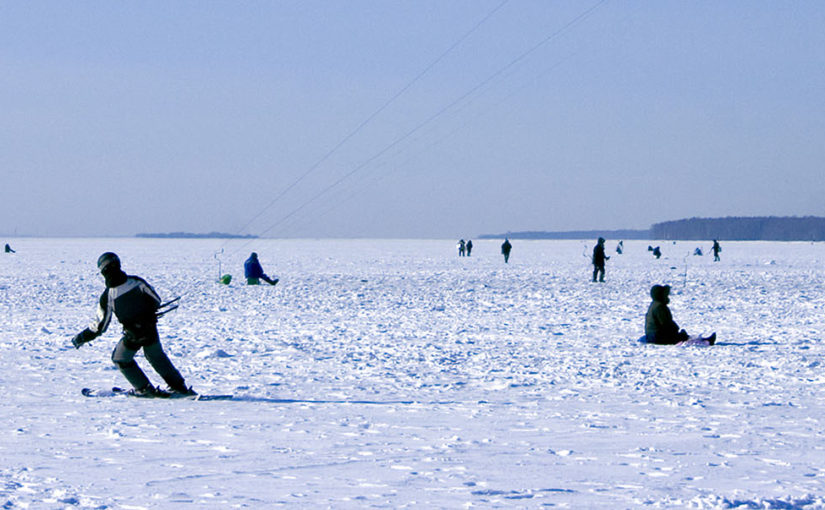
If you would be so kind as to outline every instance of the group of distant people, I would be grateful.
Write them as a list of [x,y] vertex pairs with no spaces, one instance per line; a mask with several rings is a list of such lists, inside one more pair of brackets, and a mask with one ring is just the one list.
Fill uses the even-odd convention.
[[[594,267],[592,279],[593,282],[604,282],[605,272],[605,263],[610,257],[606,255],[605,247],[606,239],[599,237],[593,251],[591,259]],[[473,245],[471,240],[466,242],[462,239],[457,243],[459,257],[467,256],[471,256]],[[512,246],[508,238],[505,239],[501,246],[501,253],[504,258],[504,262],[508,264]],[[720,261],[719,254],[722,250],[718,240],[714,239],[712,249],[715,263]],[[658,259],[663,255],[660,246],[653,247],[648,245],[648,251],[652,252],[653,256]],[[623,241],[619,241],[616,248],[616,252],[621,255],[624,250]],[[697,248],[694,252],[694,255],[702,255],[701,249]]]
[[[711,249],[714,255],[714,262],[718,262],[721,260],[719,254],[722,250],[718,240],[714,239]],[[648,251],[657,259],[661,258],[662,254],[661,248],[659,246],[653,247],[648,245]],[[703,256],[702,248],[698,247],[694,249],[693,256]]]
[[[459,257],[467,256],[471,256],[473,245],[472,240],[464,241],[464,239],[460,239],[457,245],[458,249],[458,253]],[[511,250],[512,250],[512,245],[506,237],[505,240],[501,246],[501,252],[504,258],[504,262],[508,264]]]
[[471,239],[465,242],[464,239],[460,239],[458,243],[458,254],[460,257],[467,256],[471,256],[473,247],[473,243]]

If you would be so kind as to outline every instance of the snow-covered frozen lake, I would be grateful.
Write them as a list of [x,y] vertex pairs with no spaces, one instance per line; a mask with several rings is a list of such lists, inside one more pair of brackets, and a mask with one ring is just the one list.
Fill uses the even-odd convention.
[[[606,284],[590,283],[592,241],[515,241],[509,265],[502,263],[498,241],[476,241],[472,258],[458,258],[454,242],[406,240],[258,240],[252,241],[117,239],[6,239],[18,253],[0,255],[0,457],[0,503],[5,508],[429,508],[491,507],[634,508],[825,508],[825,323],[825,243],[723,242],[722,262],[713,263],[708,242],[625,242],[625,254],[609,253]],[[120,254],[125,272],[145,277],[165,299],[181,295],[181,308],[160,320],[162,344],[190,384],[201,394],[234,394],[231,402],[82,397],[81,387],[106,388],[127,384],[109,359],[121,329],[116,323],[98,340],[75,351],[69,339],[91,322],[103,283],[94,266],[99,253],[110,250]],[[718,345],[710,348],[638,345],[653,283],[673,285],[671,308],[678,323],[692,333],[719,333]],[[251,250],[258,252],[265,270],[282,278],[277,287],[242,285],[242,263]],[[234,276],[231,286],[219,285],[215,251],[222,246],[223,272]],[[660,244],[665,257],[655,261],[646,245]],[[156,384],[161,382],[140,356],[138,360]],[[706,256],[688,255],[700,245]]]

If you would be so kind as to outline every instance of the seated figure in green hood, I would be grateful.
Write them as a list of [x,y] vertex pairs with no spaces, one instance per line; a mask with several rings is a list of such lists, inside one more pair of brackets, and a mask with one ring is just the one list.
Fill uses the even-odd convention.
[[[654,285],[651,289],[650,293],[652,300],[645,318],[645,338],[647,343],[666,345],[673,345],[691,339],[685,329],[680,329],[678,325],[673,319],[671,312],[668,307],[669,302],[670,285]],[[714,332],[710,337],[697,339],[711,345],[715,343],[716,336]]]

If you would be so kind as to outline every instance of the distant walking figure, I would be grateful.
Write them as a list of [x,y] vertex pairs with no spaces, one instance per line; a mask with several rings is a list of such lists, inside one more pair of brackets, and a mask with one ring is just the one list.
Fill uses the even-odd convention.
[[597,242],[597,244],[594,248],[592,257],[592,261],[594,268],[592,281],[596,282],[598,277],[598,282],[604,282],[605,272],[605,262],[610,257],[606,256],[604,247],[605,239],[600,237]]
[[244,270],[248,285],[259,285],[261,279],[272,285],[276,285],[280,279],[276,278],[272,279],[265,274],[259,261],[257,253],[252,252],[249,258],[244,262]]
[[16,253],[15,250],[12,249],[8,243],[6,244],[5,245],[5,253]]
[[[685,329],[680,329],[673,319],[668,307],[670,286],[654,285],[649,292],[652,300],[645,317],[645,337],[646,343],[665,345],[672,345],[691,339]],[[708,337],[698,339],[706,342],[710,345],[715,345],[716,334],[714,333]]]
[[503,254],[505,263],[508,263],[509,258],[512,247],[512,246],[508,239],[506,238],[504,242],[501,246],[501,253]]
[[465,242],[462,238],[458,243],[458,253],[460,257],[461,257],[465,256],[465,252],[466,248]]
[[472,255],[471,254],[473,246],[472,240],[468,240],[466,244],[466,254],[468,257]]
[[720,261],[719,253],[723,250],[722,249],[718,242],[718,240],[714,240],[712,250],[714,254],[714,262],[716,262]]

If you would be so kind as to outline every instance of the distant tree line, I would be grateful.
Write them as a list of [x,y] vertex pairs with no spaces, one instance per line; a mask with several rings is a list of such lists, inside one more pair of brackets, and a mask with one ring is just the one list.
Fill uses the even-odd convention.
[[777,241],[825,241],[825,218],[809,216],[807,217],[737,217],[715,218],[692,218],[653,224],[650,233],[652,239],[677,240],[754,240]]
[[556,239],[595,239],[599,237],[615,240],[649,240],[653,239],[672,240],[729,240],[804,241],[825,241],[825,218],[810,216],[805,217],[736,217],[714,218],[694,218],[656,223],[647,230],[608,230],[562,231],[557,232],[535,231],[510,232],[506,234],[485,234],[478,237],[482,239]]
[[596,239],[599,237],[604,237],[608,239],[625,240],[645,240],[650,239],[650,230],[639,230],[625,229],[623,230],[603,230],[569,231],[553,232],[537,231],[510,232],[506,234],[485,234],[478,237],[481,239],[501,239],[505,238],[514,239],[530,239],[537,240],[541,239],[550,240],[566,240],[589,239]]

